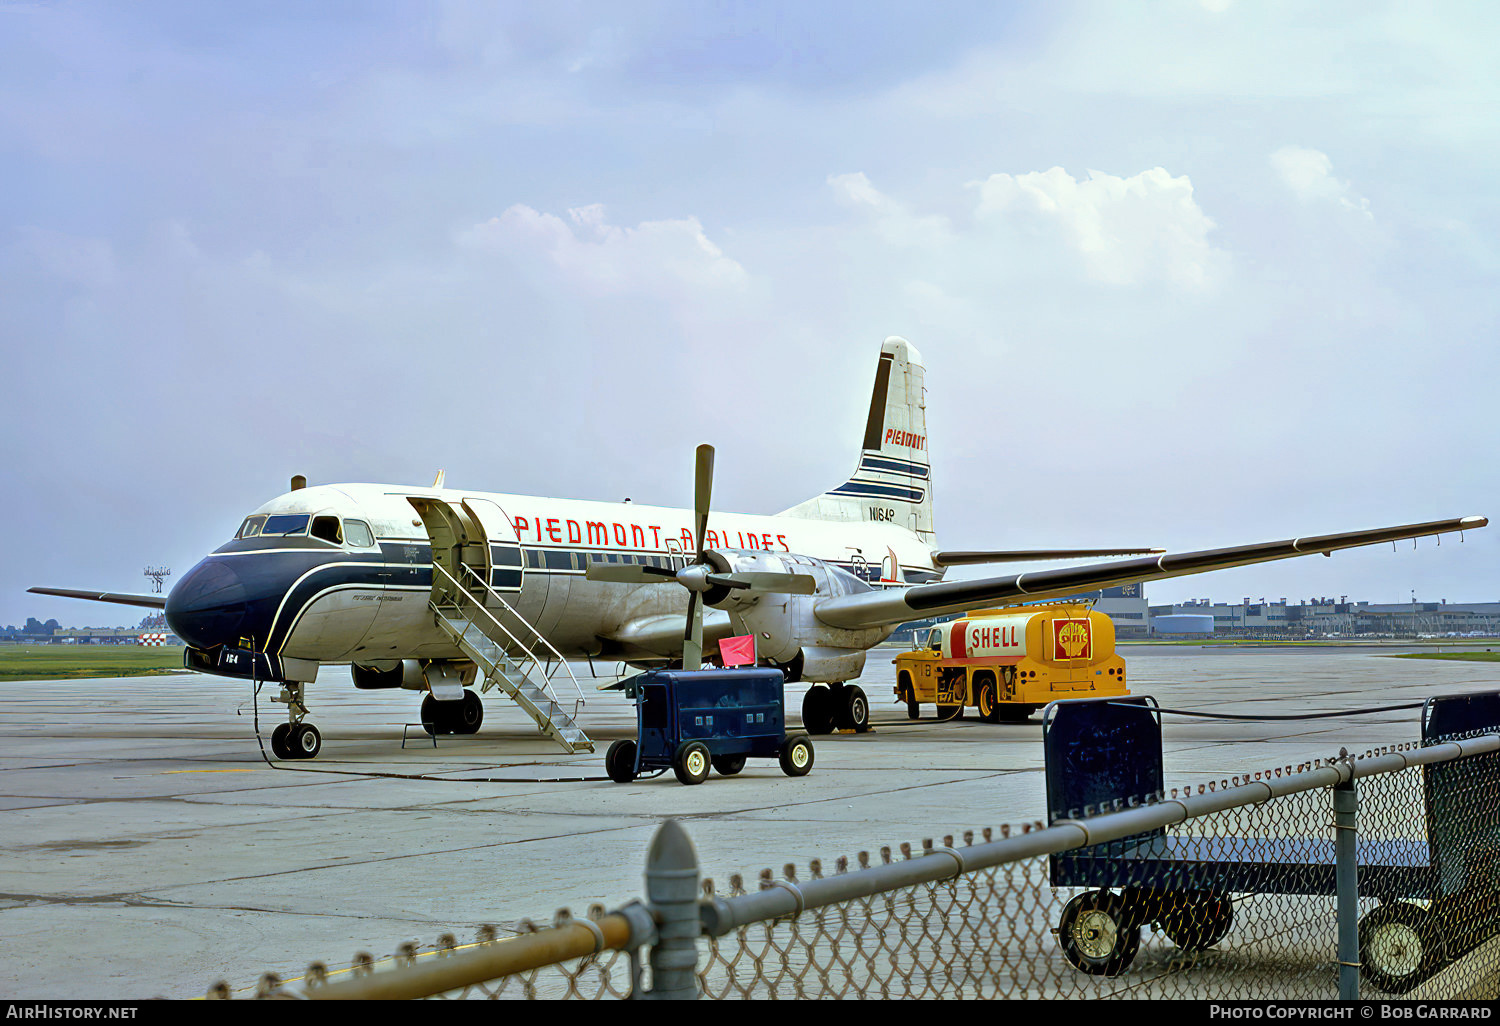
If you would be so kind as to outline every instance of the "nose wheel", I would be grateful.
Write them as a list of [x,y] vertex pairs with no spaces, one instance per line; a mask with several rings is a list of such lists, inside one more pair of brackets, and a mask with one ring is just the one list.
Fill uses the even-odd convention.
[[275,701],[287,704],[289,721],[278,725],[273,731],[271,738],[272,753],[279,759],[286,760],[312,759],[321,751],[321,734],[315,726],[303,721],[307,711],[304,701],[305,689],[304,684],[288,682]]

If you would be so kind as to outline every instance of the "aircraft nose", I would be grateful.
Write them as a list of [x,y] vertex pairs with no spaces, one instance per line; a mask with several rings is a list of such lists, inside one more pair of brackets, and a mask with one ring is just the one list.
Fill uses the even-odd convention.
[[188,644],[198,649],[208,649],[223,644],[233,644],[239,639],[248,611],[247,591],[237,572],[225,560],[204,560],[188,572],[172,589],[166,602],[165,613],[169,627]]

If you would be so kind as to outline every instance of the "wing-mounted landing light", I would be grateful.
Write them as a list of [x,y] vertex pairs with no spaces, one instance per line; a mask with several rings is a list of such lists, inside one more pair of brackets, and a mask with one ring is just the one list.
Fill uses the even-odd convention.
[[810,575],[767,572],[735,572],[723,554],[704,548],[711,498],[714,456],[713,446],[703,444],[696,451],[694,502],[695,554],[693,563],[679,569],[651,565],[590,563],[585,573],[588,580],[617,583],[642,584],[674,581],[689,591],[689,605],[684,633],[683,668],[695,670],[701,667],[703,626],[702,604],[720,601],[729,591],[746,590],[769,593],[814,594],[817,582]]

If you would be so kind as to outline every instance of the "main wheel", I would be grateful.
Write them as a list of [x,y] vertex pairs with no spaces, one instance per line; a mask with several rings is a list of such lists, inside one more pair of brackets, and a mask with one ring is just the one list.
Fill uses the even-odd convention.
[[796,777],[806,775],[813,766],[814,752],[810,738],[803,734],[793,734],[784,741],[779,753],[780,766],[786,775]]
[[986,676],[980,679],[977,689],[977,708],[979,717],[983,722],[994,723],[999,722],[1000,718],[996,684],[993,677]]
[[851,729],[858,733],[866,732],[870,729],[868,700],[861,687],[854,685],[844,687],[843,703],[839,718],[839,726],[843,729]]
[[830,688],[820,685],[812,685],[804,696],[801,712],[803,724],[808,733],[815,735],[831,733],[834,725],[831,704],[833,693]]
[[429,735],[446,734],[452,732],[448,724],[448,716],[443,704],[430,694],[423,698],[420,713],[420,719],[424,729]]
[[483,721],[484,713],[482,701],[479,695],[475,692],[466,690],[460,707],[456,710],[457,714],[450,722],[453,733],[466,735],[477,733]]
[[1162,930],[1172,942],[1185,951],[1194,952],[1204,950],[1218,943],[1227,935],[1233,920],[1233,905],[1224,895],[1210,895],[1190,899],[1164,914],[1160,920]]
[[1404,993],[1429,976],[1443,961],[1442,942],[1438,924],[1427,910],[1407,902],[1392,902],[1381,905],[1364,917],[1358,926],[1361,972],[1372,985],[1387,993],[1398,994]]
[[711,761],[713,768],[722,775],[727,776],[738,774],[744,767],[747,761],[745,755],[736,755],[734,756],[725,756],[713,757]]
[[284,760],[293,758],[286,740],[293,725],[289,723],[281,723],[273,731],[271,738],[272,751],[276,758]]
[[1127,923],[1124,914],[1124,903],[1119,896],[1107,891],[1099,890],[1078,895],[1065,906],[1059,922],[1058,936],[1065,956],[1074,967],[1092,975],[1115,976],[1125,971],[1131,963],[1138,949],[1140,938],[1140,925]]
[[679,782],[686,785],[699,784],[707,779],[711,766],[711,757],[708,749],[702,742],[688,741],[681,744],[674,755],[673,764],[674,772]]
[[638,746],[634,740],[616,740],[606,752],[605,761],[606,771],[611,780],[618,783],[629,783],[635,778],[635,764]]
[[316,727],[306,722],[291,726],[285,742],[289,753],[289,759],[310,759],[316,757],[321,748],[321,736]]

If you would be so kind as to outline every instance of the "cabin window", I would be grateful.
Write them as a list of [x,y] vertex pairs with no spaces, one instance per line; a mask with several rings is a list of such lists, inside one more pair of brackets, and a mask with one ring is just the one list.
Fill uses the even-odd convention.
[[336,544],[341,544],[343,540],[343,531],[338,517],[332,516],[318,516],[313,519],[310,533],[312,537],[327,541]]
[[268,516],[261,530],[261,536],[282,536],[301,535],[306,533],[311,518],[310,514],[283,514]]
[[370,547],[374,545],[373,535],[367,524],[358,520],[347,519],[343,522],[345,538],[349,545],[356,547]]
[[266,519],[264,515],[247,517],[236,535],[239,539],[252,538],[258,536]]

